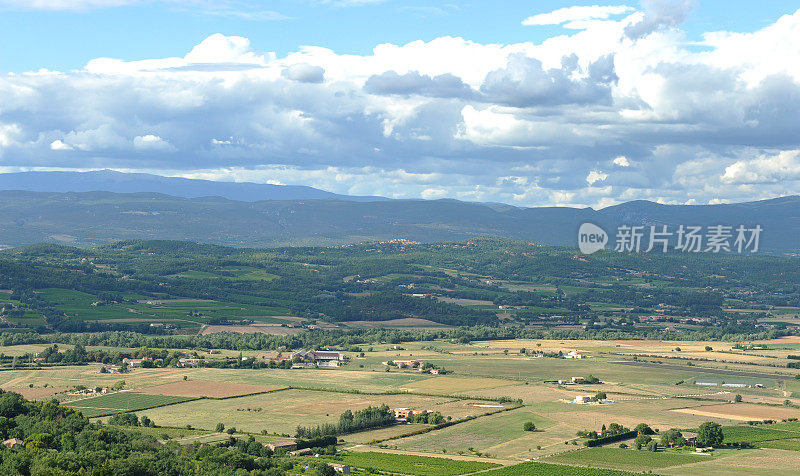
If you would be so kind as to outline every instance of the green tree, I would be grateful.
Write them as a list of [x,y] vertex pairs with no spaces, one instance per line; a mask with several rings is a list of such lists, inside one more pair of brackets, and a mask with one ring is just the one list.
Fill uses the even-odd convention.
[[678,429],[673,428],[661,434],[661,445],[666,447],[683,446],[686,444],[686,441],[682,434]]
[[724,435],[720,424],[713,422],[704,422],[698,429],[697,439],[698,445],[714,447],[721,445],[724,439]]
[[737,394],[735,397],[734,401],[737,403],[742,402],[742,396],[741,394]]
[[526,422],[525,422],[523,426],[524,431],[526,431],[530,432],[535,431],[536,427],[534,423],[530,421]]
[[595,399],[599,401],[600,400],[604,400],[608,397],[607,396],[605,392],[599,392],[595,395]]
[[645,423],[640,423],[635,427],[635,431],[640,435],[651,435],[655,433],[651,428],[650,426]]
[[644,434],[640,434],[635,438],[634,443],[637,449],[640,449],[652,441],[652,438],[648,435]]
[[221,423],[217,423],[216,428],[216,432],[220,432],[224,431],[225,427],[225,425],[224,424],[220,422]]

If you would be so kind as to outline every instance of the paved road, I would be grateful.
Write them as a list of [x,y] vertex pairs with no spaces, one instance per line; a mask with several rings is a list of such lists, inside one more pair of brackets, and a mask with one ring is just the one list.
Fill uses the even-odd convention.
[[670,370],[705,373],[723,375],[778,380],[793,380],[795,376],[763,373],[759,373],[731,370],[709,368],[705,367],[687,366],[668,364],[658,364],[645,362],[627,361],[617,361],[616,364]]

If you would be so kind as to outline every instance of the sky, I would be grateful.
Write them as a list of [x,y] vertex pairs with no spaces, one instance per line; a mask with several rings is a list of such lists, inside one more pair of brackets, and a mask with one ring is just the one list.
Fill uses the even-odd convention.
[[627,2],[531,1],[272,0],[0,0],[0,171],[110,169],[214,180],[307,185],[343,194],[497,202],[521,206],[565,205],[603,207],[638,198],[682,205],[758,200],[799,193],[800,185],[800,12],[796,1],[643,0]]

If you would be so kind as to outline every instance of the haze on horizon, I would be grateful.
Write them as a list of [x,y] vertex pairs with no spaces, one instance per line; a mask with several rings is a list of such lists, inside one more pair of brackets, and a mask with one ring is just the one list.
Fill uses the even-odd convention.
[[[590,2],[542,1],[532,5],[461,5],[444,2],[286,0],[261,9],[262,2],[215,0],[0,0],[3,45],[25,45],[26,58],[6,47],[0,75],[0,171],[108,169],[213,180],[305,185],[341,194],[499,202],[521,206],[562,205],[601,207],[638,198],[672,204],[736,202],[796,194],[800,183],[800,12],[788,2],[772,2],[758,18],[741,2],[662,0],[594,5]],[[80,44],[54,58],[60,33],[81,29]],[[348,27],[353,33],[346,42],[336,38]],[[161,43],[140,38],[151,32]]]

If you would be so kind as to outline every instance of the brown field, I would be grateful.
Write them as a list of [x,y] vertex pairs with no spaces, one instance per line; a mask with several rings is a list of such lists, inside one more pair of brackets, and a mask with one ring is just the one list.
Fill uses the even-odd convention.
[[222,325],[206,325],[201,332],[202,335],[207,335],[217,333],[227,332],[244,334],[261,333],[273,335],[295,335],[306,331],[302,328],[283,327],[279,325],[261,324],[254,324],[252,325],[242,325],[238,326]]
[[768,419],[773,419],[800,418],[800,410],[791,408],[786,408],[752,404],[741,403],[737,404],[728,404],[710,405],[688,408],[672,409],[673,412],[683,413],[700,416],[705,416],[740,421],[744,421]]
[[29,400],[35,400],[49,397],[68,389],[65,387],[51,387],[36,387],[32,388],[28,387],[4,387],[3,390],[20,394],[25,398]]
[[227,398],[266,392],[280,389],[284,387],[268,387],[264,386],[221,382],[197,381],[179,381],[175,382],[137,389],[137,393],[174,396],[191,397]]

